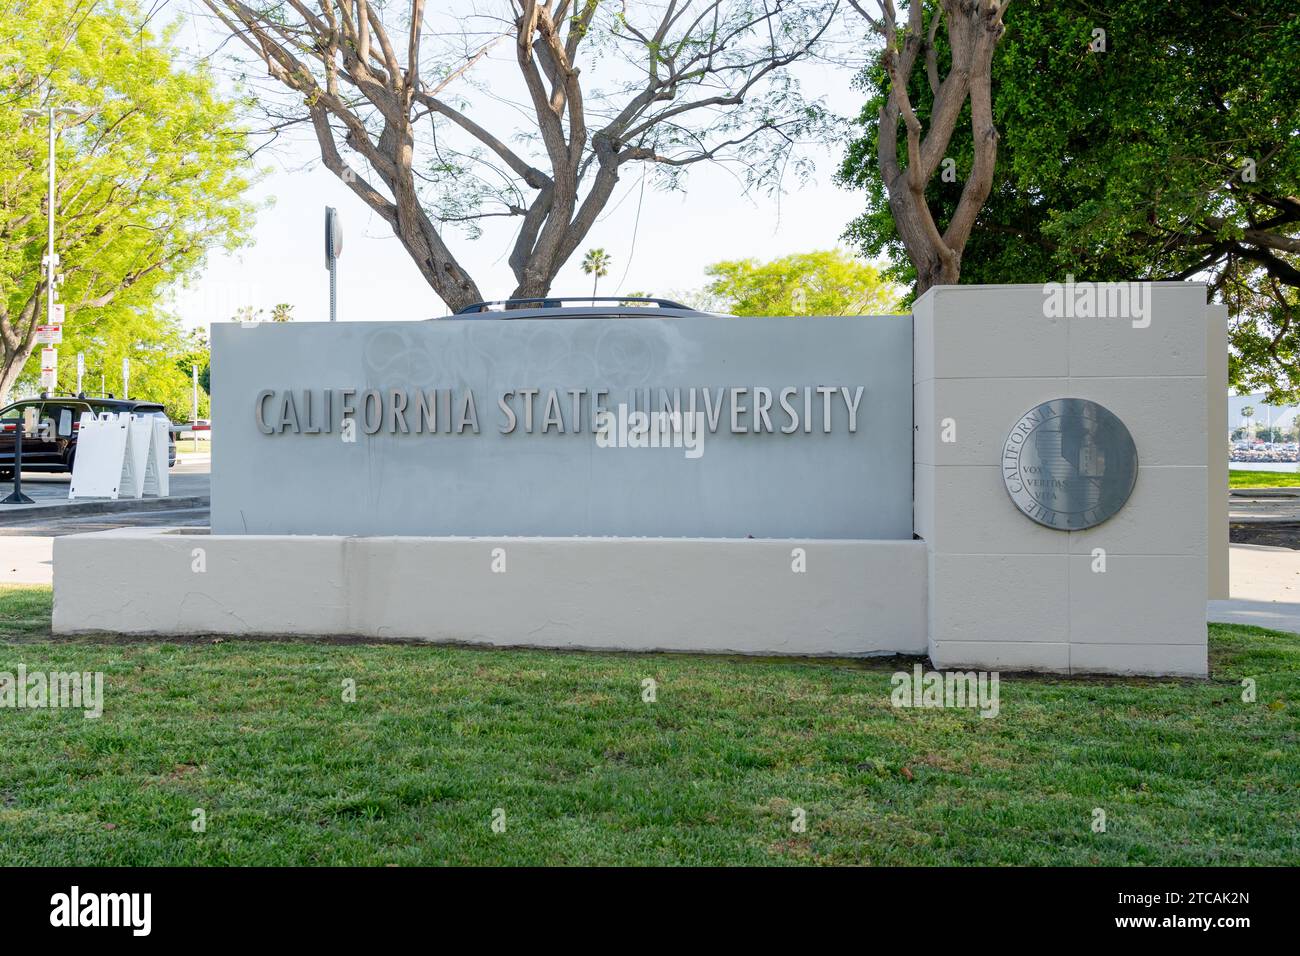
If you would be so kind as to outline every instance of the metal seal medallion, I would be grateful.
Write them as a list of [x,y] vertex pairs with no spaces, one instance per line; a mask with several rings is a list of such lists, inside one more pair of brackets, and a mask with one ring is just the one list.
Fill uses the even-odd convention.
[[1102,523],[1124,508],[1137,479],[1138,459],[1135,443],[1123,422],[1105,407],[1087,399],[1061,398],[1042,403],[1025,414],[1011,430],[1004,445],[1001,464],[1004,484],[1017,509],[1036,522],[1058,530],[1082,530]]

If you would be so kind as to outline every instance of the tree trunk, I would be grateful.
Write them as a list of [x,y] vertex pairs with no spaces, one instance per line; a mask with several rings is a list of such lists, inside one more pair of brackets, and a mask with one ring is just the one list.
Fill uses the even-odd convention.
[[927,256],[917,266],[916,297],[921,296],[933,286],[958,284],[960,277],[960,258],[956,256],[947,257]]
[[38,320],[45,284],[41,281],[13,323],[8,315],[0,315],[0,357],[4,361],[0,366],[0,399],[6,398],[35,348],[35,326]]
[[[906,30],[899,32],[893,0],[878,0],[881,18],[872,18],[857,1],[852,3],[886,40],[882,59],[887,75],[887,98],[880,108],[877,149],[879,167],[896,230],[917,273],[916,295],[938,285],[959,282],[962,254],[978,214],[991,190],[999,137],[993,123],[991,99],[991,59],[1004,30],[1002,19],[1009,0],[972,3],[961,0],[938,0],[929,4],[914,0],[908,5]],[[973,164],[949,224],[941,231],[926,201],[926,187],[945,159],[953,131],[966,102],[970,102],[974,152]],[[908,96],[908,79],[917,71],[924,71],[932,97],[928,129],[923,127]],[[946,25],[951,51],[951,66],[947,76],[940,79],[935,38],[940,25]],[[905,166],[899,151],[899,128],[903,130]]]
[[10,390],[15,382],[22,367],[26,360],[24,356],[21,361],[15,361],[13,356],[6,354],[3,365],[0,369],[0,403],[7,403]]
[[[550,282],[542,276],[535,273],[526,274],[525,280],[519,283],[510,295],[510,299],[541,299],[548,295],[550,288]],[[530,305],[526,304],[524,307],[536,307],[535,304]]]

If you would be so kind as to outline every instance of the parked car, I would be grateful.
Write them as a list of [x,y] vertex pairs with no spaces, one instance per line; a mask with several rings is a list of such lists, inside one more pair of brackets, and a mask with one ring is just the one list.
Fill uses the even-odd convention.
[[[0,409],[0,481],[12,480],[17,422],[34,420],[39,426],[34,434],[24,425],[23,454],[23,472],[71,472],[75,458],[77,437],[82,413],[92,414],[129,412],[158,416],[167,419],[162,404],[145,401],[77,396],[50,396],[22,400]],[[175,466],[176,448],[169,421],[168,467]]]
[[[546,296],[535,298],[521,298],[475,303],[458,310],[451,318],[460,320],[473,319],[498,319],[641,318],[718,317],[713,313],[704,313],[671,300],[642,297],[598,296]],[[581,301],[582,305],[565,305]]]

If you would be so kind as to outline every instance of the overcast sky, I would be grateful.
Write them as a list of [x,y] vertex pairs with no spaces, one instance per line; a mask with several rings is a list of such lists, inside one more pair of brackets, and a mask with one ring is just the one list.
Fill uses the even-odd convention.
[[[174,309],[188,328],[228,320],[241,305],[268,310],[277,302],[293,303],[295,320],[328,319],[328,283],[323,251],[323,209],[329,204],[341,211],[345,247],[339,262],[339,316],[340,320],[419,319],[446,314],[446,308],[423,279],[386,224],[319,162],[314,138],[309,133],[287,139],[275,153],[261,152],[257,161],[270,169],[252,194],[255,201],[274,203],[260,212],[251,246],[234,255],[214,254],[199,279],[174,295]],[[832,182],[842,145],[809,149],[816,166],[815,180],[782,196],[746,195],[733,172],[704,163],[692,167],[683,192],[658,192],[635,164],[626,166],[613,200],[551,287],[557,293],[590,294],[592,281],[579,270],[583,250],[603,246],[613,258],[609,276],[601,282],[601,294],[640,291],[665,296],[703,286],[705,265],[722,258],[768,257],[835,246],[847,222],[863,208],[863,195],[838,189]],[[475,241],[451,231],[449,245],[489,299],[508,296],[515,283],[506,259],[518,221],[498,219]],[[863,97],[850,86],[851,70],[806,63],[798,72],[806,97],[824,96],[827,107],[846,117],[857,113]],[[212,54],[218,37],[190,0],[175,5],[175,15],[183,20],[178,41],[192,51]],[[475,68],[494,82],[519,83],[509,44],[503,44]]]

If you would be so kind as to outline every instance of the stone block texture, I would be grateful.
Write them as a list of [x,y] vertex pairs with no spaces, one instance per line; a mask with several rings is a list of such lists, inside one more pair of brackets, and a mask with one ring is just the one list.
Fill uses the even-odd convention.
[[[1059,672],[1205,676],[1207,672],[1206,609],[1211,547],[1220,545],[1208,488],[1213,457],[1209,431],[1212,401],[1223,403],[1221,384],[1207,390],[1207,368],[1218,361],[1219,341],[1210,329],[1205,286],[1191,283],[1151,283],[1149,325],[1130,316],[1102,318],[1048,316],[1043,286],[938,287],[927,292],[914,306],[915,532],[928,546],[928,650],[936,666]],[[1092,399],[1113,411],[1132,433],[1139,456],[1138,482],[1125,508],[1111,520],[1083,532],[1062,532],[1038,525],[1016,509],[1003,485],[999,463],[1005,437],[1020,416],[1042,401],[1064,397]]]

